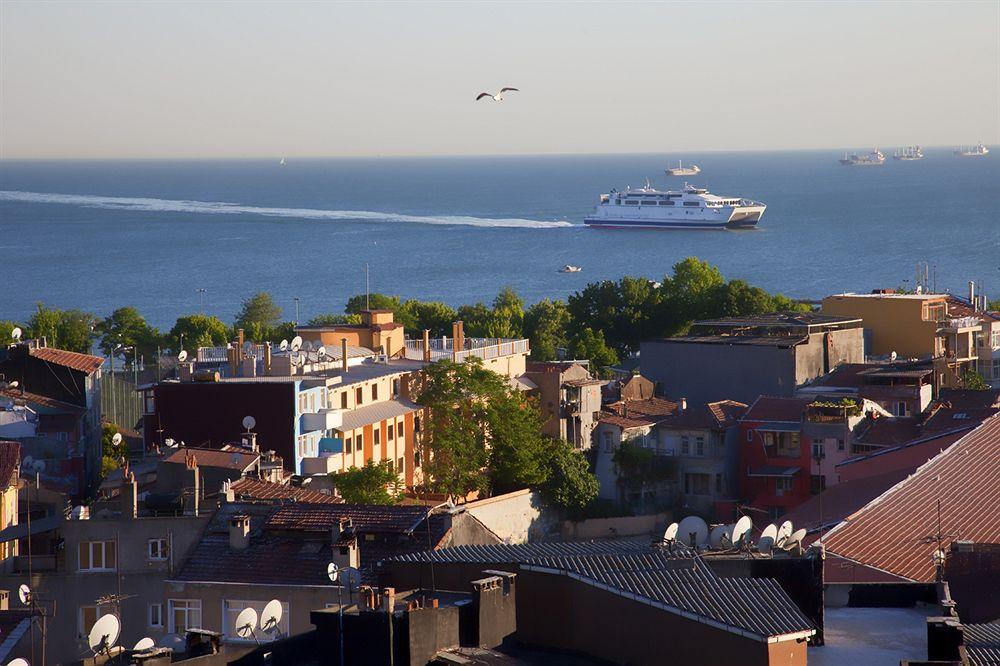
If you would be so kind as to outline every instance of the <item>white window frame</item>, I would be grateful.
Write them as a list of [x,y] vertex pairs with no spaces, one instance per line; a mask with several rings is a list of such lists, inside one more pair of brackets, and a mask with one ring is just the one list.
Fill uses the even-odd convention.
[[[202,622],[202,603],[200,599],[168,599],[168,633],[180,633],[175,623],[175,612],[179,610],[183,610],[185,615],[185,626],[182,631],[192,628],[201,628]],[[197,613],[197,622],[192,622],[192,613]]]
[[[78,571],[83,572],[112,572],[117,571],[118,555],[117,548],[117,544],[115,540],[102,540],[100,541],[84,541],[78,542],[77,555],[79,559],[79,547],[86,545],[89,549],[89,566],[85,568],[82,566],[82,562],[78,560]],[[115,544],[115,567],[110,567],[106,566],[108,558],[107,556],[108,552],[107,544]],[[101,560],[102,566],[98,567],[94,567],[96,546],[100,546]]]
[[[163,629],[163,604],[160,602],[153,602],[148,605],[147,612],[147,627],[154,628]],[[155,622],[154,619],[154,609],[155,611]]]
[[152,562],[160,562],[167,561],[169,555],[168,551],[169,547],[169,540],[165,537],[158,537],[147,540],[147,559]]

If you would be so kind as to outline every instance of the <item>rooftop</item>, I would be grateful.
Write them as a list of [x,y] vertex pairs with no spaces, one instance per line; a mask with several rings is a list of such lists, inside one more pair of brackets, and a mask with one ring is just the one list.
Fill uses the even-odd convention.
[[87,410],[78,405],[57,400],[38,394],[22,390],[18,388],[12,389],[0,389],[0,395],[10,400],[16,405],[27,405],[39,413],[81,415]]
[[643,400],[629,400],[621,401],[605,406],[599,417],[600,423],[606,423],[626,429],[653,425],[665,419],[676,411],[678,404],[673,401],[655,397]]
[[422,409],[419,405],[407,399],[399,398],[374,403],[343,412],[342,423],[336,430],[344,432],[367,425],[398,417]]
[[804,398],[795,398],[768,396],[759,396],[746,411],[740,420],[746,422],[763,422],[800,423],[808,405],[815,401],[816,397]]
[[30,348],[30,356],[34,357],[49,363],[62,366],[90,374],[98,370],[104,364],[104,358],[96,356],[47,347]]
[[293,486],[286,484],[270,482],[251,477],[244,477],[231,483],[229,488],[233,491],[236,501],[260,500],[269,501],[287,501],[307,503],[330,504],[344,502],[341,498],[309,489]]
[[932,581],[936,572],[931,555],[938,547],[934,537],[938,532],[937,506],[940,501],[940,524],[943,534],[942,545],[946,550],[953,539],[960,539],[981,542],[1000,542],[1000,521],[996,521],[996,507],[1000,505],[1000,457],[997,453],[997,443],[1000,439],[1000,416],[993,416],[922,466],[912,475],[871,501],[828,533],[824,540],[828,552],[915,581]]
[[861,318],[826,314],[819,312],[778,312],[756,315],[728,317],[708,320],[699,320],[694,322],[693,327],[759,328],[786,328],[819,327],[858,323],[862,322]]
[[172,452],[163,459],[164,463],[179,464],[185,464],[189,456],[195,457],[199,467],[216,467],[244,471],[256,463],[260,459],[260,454],[230,450],[190,447],[182,447]]

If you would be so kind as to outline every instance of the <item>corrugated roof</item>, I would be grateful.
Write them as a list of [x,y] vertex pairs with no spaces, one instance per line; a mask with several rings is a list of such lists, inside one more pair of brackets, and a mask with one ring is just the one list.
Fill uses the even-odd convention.
[[363,427],[363,426],[402,416],[408,413],[419,411],[421,407],[412,401],[400,398],[375,403],[344,412],[342,418],[342,424],[337,428],[340,432],[344,432]]
[[625,429],[629,428],[653,425],[664,420],[677,410],[678,404],[673,401],[655,397],[642,400],[624,400],[607,405],[599,416],[599,422],[611,424]]
[[276,529],[327,532],[342,519],[350,518],[356,530],[379,532],[409,533],[423,520],[428,511],[426,507],[420,506],[373,505],[355,504],[316,505],[293,504],[282,507],[271,516],[267,523],[267,529]]
[[801,527],[811,531],[834,525],[838,523],[861,508],[870,501],[904,479],[917,468],[917,464],[910,468],[890,471],[868,477],[843,481],[827,488],[821,493],[811,497],[782,516],[782,520],[789,520],[797,527]]
[[1,389],[0,395],[13,400],[15,404],[28,405],[40,413],[64,413],[79,416],[86,412],[85,408],[74,404],[53,399],[46,396],[18,389]]
[[966,648],[970,666],[1000,666],[1000,622],[980,624],[963,624],[964,642]]
[[59,365],[90,374],[96,371],[103,365],[104,359],[101,357],[73,352],[49,347],[31,348],[29,354],[33,357],[50,363]]
[[843,557],[911,580],[928,582],[934,580],[935,569],[931,556],[937,547],[937,504],[940,500],[943,546],[946,550],[953,539],[990,543],[1000,542],[1000,521],[996,517],[1000,502],[1000,416],[994,416],[918,469],[912,476],[889,489],[829,532],[824,540],[827,550]]
[[[467,545],[442,549],[430,554],[426,553],[411,554],[390,558],[398,561],[426,562],[429,556],[437,562],[492,563],[528,563],[536,561],[540,558],[597,555],[605,554],[616,555],[631,553],[648,553],[652,551],[648,537],[641,539],[622,539],[568,542],[542,542],[518,544]],[[689,553],[681,555],[679,550],[677,555],[690,557]]]

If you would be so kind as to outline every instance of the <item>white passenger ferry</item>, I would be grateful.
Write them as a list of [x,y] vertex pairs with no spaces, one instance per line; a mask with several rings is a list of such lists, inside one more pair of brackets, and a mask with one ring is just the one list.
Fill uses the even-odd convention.
[[614,190],[607,194],[602,194],[593,214],[584,220],[585,225],[596,227],[623,228],[721,229],[732,228],[749,228],[757,226],[767,206],[760,202],[741,198],[716,196],[703,189],[686,184],[682,191],[662,191],[654,189],[647,180],[646,187],[619,192]]

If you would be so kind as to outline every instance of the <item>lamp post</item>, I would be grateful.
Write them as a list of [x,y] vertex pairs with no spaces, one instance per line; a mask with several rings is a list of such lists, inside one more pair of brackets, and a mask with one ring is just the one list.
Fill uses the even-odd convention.
[[199,295],[200,307],[200,311],[203,316],[204,314],[204,295],[206,292],[206,288],[197,288],[196,290]]

